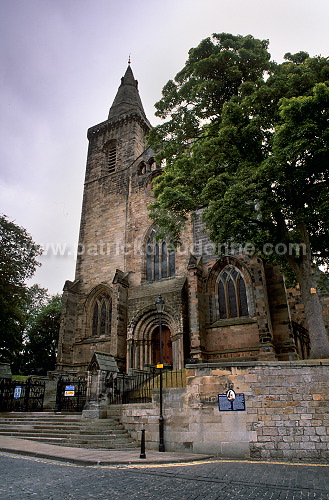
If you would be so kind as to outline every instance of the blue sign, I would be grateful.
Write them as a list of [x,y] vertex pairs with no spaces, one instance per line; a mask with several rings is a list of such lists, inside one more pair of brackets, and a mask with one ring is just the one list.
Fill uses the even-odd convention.
[[74,385],[66,385],[65,388],[64,396],[74,396],[75,394],[75,389]]
[[22,386],[16,386],[14,390],[14,399],[20,399],[22,390]]
[[245,397],[243,393],[239,394],[235,394],[235,399],[233,400],[229,400],[227,394],[218,394],[218,401],[219,411],[245,411],[246,407],[245,406]]

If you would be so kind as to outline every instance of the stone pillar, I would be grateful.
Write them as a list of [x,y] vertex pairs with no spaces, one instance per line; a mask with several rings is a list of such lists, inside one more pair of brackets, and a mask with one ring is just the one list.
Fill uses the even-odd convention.
[[133,341],[134,340],[131,339],[127,340],[127,358],[126,365],[127,371],[133,367]]
[[73,346],[76,339],[77,327],[77,311],[79,282],[74,282],[66,281],[63,291],[62,302],[62,310],[60,324],[60,328],[58,344],[58,351],[56,363],[56,370],[61,371],[72,369],[73,361]]
[[187,282],[188,286],[188,298],[189,308],[188,312],[190,329],[190,354],[191,358],[195,358],[202,361],[204,347],[201,333],[203,328],[204,319],[202,311],[202,306],[201,301],[203,288],[202,285],[202,271],[200,263],[195,257],[191,255],[188,267],[188,278]]
[[82,416],[84,418],[107,418],[107,407],[111,402],[111,398],[113,395],[114,385],[114,381],[119,371],[114,357],[111,355],[96,352],[93,356],[92,360],[88,368],[87,391],[85,408],[83,409]]
[[183,337],[183,333],[179,333],[172,337],[173,362],[173,369],[176,370],[180,370],[184,368],[184,348]]
[[86,403],[82,413],[82,417],[87,418],[106,418],[107,414],[101,406],[101,402],[99,396],[102,391],[103,380],[103,375],[101,370],[94,370],[92,371],[88,371]]
[[115,357],[121,369],[125,372],[126,366],[127,340],[127,313],[128,281],[128,274],[117,269],[113,281],[113,292],[112,315],[112,329],[113,335],[111,335],[111,352]]

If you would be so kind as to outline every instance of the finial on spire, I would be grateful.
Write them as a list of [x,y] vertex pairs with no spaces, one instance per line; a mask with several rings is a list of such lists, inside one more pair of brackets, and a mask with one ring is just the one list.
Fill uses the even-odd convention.
[[131,53],[129,55],[128,62],[129,66],[131,63]]

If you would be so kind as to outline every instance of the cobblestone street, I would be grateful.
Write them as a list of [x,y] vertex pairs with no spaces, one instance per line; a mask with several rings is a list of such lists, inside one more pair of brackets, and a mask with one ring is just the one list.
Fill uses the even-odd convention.
[[213,460],[182,464],[165,464],[98,466],[83,466],[27,457],[23,457],[7,453],[0,453],[1,480],[0,499],[28,500],[34,497],[38,500],[135,499],[201,500],[230,499],[242,500],[246,499],[297,500],[312,499],[329,500],[329,467],[317,465],[297,465],[269,463],[223,461]]

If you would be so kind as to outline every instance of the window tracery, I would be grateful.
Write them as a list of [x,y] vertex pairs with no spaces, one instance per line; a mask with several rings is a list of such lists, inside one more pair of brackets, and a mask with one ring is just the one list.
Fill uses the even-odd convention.
[[110,336],[111,332],[112,302],[110,297],[106,294],[102,294],[97,297],[93,307],[92,324],[92,336]]
[[249,313],[248,308],[247,294],[245,282],[242,273],[235,267],[231,265],[226,265],[219,275],[218,280],[218,294],[220,318],[224,319],[248,316]]
[[163,240],[157,241],[156,237],[158,230],[157,226],[152,230],[148,238],[146,248],[146,277],[147,281],[155,281],[161,279],[175,276],[175,251],[170,241]]

